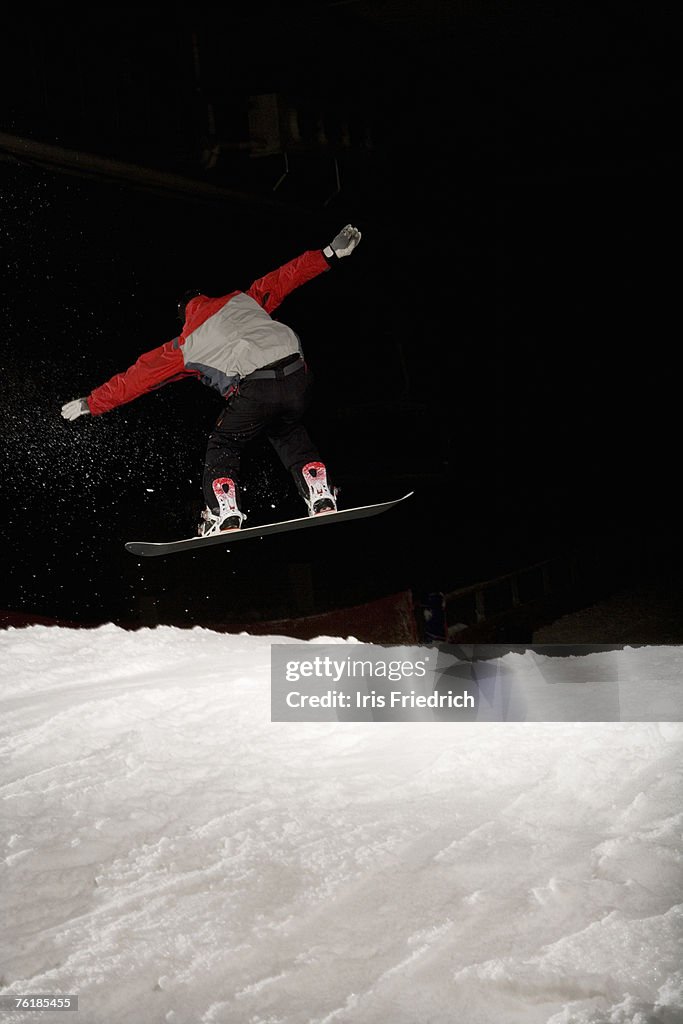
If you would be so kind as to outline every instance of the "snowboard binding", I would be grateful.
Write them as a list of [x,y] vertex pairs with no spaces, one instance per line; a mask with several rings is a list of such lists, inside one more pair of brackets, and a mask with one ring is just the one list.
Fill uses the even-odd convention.
[[328,485],[326,467],[322,462],[310,462],[301,469],[302,481],[301,492],[308,508],[309,517],[337,511],[337,488],[330,489]]
[[241,529],[242,523],[247,517],[238,507],[235,482],[230,478],[216,478],[211,485],[218,504],[218,511],[213,511],[207,507],[201,513],[201,521],[198,527],[198,535],[203,538],[219,533],[234,531]]

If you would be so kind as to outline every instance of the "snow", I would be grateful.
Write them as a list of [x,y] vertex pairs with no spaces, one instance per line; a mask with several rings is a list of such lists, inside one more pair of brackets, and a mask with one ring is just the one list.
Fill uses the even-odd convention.
[[[683,1019],[680,780],[683,725],[671,722],[270,723],[270,644],[301,641],[165,627],[128,632],[108,624],[90,631],[37,626],[0,633],[3,672],[0,777],[2,789],[2,993],[78,993],[81,1024],[127,1021],[157,1024],[675,1024]],[[515,672],[537,666],[531,653],[505,656]],[[49,1014],[7,1012],[6,1022],[49,1019]],[[637,669],[633,651],[616,652],[631,674]],[[677,649],[657,648],[660,663]],[[355,643],[327,637],[325,644]]]

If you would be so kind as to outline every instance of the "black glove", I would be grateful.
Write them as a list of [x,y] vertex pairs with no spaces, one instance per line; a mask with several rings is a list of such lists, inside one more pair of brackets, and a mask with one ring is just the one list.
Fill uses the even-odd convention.
[[352,253],[361,240],[361,232],[356,228],[349,224],[342,229],[335,237],[331,243],[322,251],[329,260],[333,255],[339,258],[346,256]]

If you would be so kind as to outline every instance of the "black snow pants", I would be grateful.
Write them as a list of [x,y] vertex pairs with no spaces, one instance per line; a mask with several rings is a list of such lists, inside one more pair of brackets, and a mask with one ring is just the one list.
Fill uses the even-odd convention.
[[[206,505],[214,512],[218,507],[212,484],[215,479],[230,477],[234,482],[239,497],[240,464],[243,451],[249,442],[264,435],[268,437],[286,469],[290,470],[301,495],[307,493],[300,471],[307,463],[320,460],[320,456],[301,420],[310,403],[312,379],[303,361],[291,373],[284,372],[297,363],[290,358],[265,371],[259,371],[244,378],[235,393],[231,395],[208,440],[203,479],[203,489]],[[266,371],[273,376],[262,376]]]

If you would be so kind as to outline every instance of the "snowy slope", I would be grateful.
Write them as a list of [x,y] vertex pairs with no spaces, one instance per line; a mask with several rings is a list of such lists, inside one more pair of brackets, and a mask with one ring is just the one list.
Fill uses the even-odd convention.
[[[269,700],[270,639],[163,627],[131,633],[112,626],[74,631],[40,626],[0,633],[2,736],[2,992],[79,994],[78,1024],[124,1022],[197,1024],[673,1024],[683,1019],[681,868],[681,761],[683,726],[663,723],[385,723],[271,724]],[[6,1013],[5,1021],[53,1019],[54,1014]],[[526,657],[510,655],[518,673]]]

